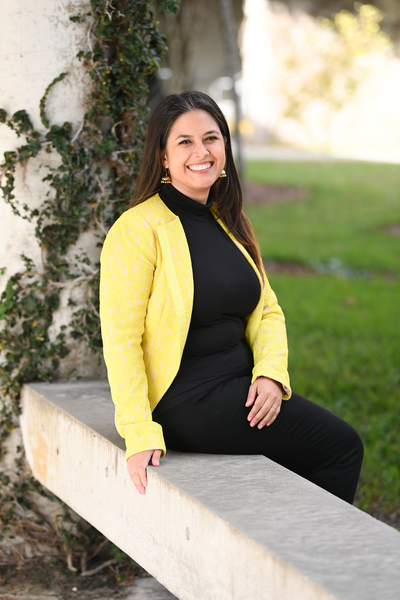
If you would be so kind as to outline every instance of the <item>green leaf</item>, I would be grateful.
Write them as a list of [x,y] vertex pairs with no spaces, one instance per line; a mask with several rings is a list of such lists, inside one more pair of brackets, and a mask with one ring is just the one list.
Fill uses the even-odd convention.
[[29,132],[34,128],[29,117],[25,110],[20,110],[13,114],[12,119],[17,126],[16,130],[18,134]]
[[13,281],[9,280],[6,286],[6,288],[2,295],[0,305],[0,320],[4,318],[9,311],[15,306],[14,298],[15,292],[13,286]]

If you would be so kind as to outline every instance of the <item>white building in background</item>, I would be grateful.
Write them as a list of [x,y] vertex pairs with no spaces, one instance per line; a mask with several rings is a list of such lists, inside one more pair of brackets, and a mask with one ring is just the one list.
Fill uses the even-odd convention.
[[[289,144],[311,149],[322,149],[335,155],[365,159],[400,162],[400,60],[390,52],[373,53],[362,59],[370,72],[365,77],[354,98],[348,100],[343,107],[328,119],[326,111],[318,99],[306,110],[302,121],[285,117],[286,98],[282,88],[288,89],[308,69],[310,60],[318,60],[318,47],[322,51],[325,44],[329,44],[329,36],[316,19],[302,12],[290,13],[284,4],[271,2],[267,0],[245,0],[241,42],[243,75],[242,88],[243,114],[254,126],[253,142]],[[290,69],[290,44],[299,58],[302,54],[303,59],[296,73]],[[311,39],[315,45],[314,50],[307,46]]]
[[[51,124],[61,125],[66,121],[71,122],[75,131],[82,121],[87,106],[86,99],[91,87],[90,79],[85,69],[76,57],[79,50],[87,48],[87,29],[85,25],[71,22],[70,16],[89,12],[90,0],[0,0],[0,107],[6,110],[9,116],[25,108],[37,132],[47,133],[40,119],[39,103],[48,85],[63,72],[67,72],[68,76],[52,88],[49,94],[46,109],[46,114]],[[14,215],[1,196],[0,201],[0,267],[6,267],[6,273],[0,277],[0,294],[10,276],[22,269],[23,264],[20,257],[22,253],[34,260],[40,270],[41,254],[34,232],[35,225]],[[32,208],[41,204],[50,187],[42,181],[47,172],[41,164],[56,164],[58,154],[47,154],[43,149],[38,156],[29,160],[26,168],[17,166],[15,197]],[[65,360],[61,374],[75,368],[78,376],[94,376],[98,372],[96,359],[92,361],[88,352],[78,344],[74,344],[74,350]],[[5,152],[14,150],[26,142],[23,137],[19,138],[3,123],[0,127],[0,163]],[[58,333],[61,325],[70,322],[70,309],[67,305],[69,290],[61,295],[61,306],[55,315],[52,328],[54,336]],[[99,251],[90,232],[78,239],[77,247],[84,248],[92,258],[97,259]]]

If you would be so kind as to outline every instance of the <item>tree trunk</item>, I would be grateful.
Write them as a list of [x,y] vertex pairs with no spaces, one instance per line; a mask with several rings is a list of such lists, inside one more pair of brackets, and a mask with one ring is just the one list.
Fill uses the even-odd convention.
[[235,77],[241,70],[241,61],[238,44],[238,35],[233,11],[232,0],[219,0],[222,24],[224,32],[226,43],[228,59],[228,67],[229,75],[233,82],[233,97],[235,105],[235,128],[234,137],[236,144],[236,159],[237,167],[240,179],[243,180],[243,168],[242,145],[241,136],[239,126],[241,119],[241,100],[235,85]]

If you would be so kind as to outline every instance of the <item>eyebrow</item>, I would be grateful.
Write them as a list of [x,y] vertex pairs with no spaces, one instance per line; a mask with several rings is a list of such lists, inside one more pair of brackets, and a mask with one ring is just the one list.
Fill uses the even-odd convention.
[[[206,132],[202,135],[208,135],[212,133],[220,135],[222,134],[218,131],[214,130],[211,130]],[[185,134],[181,134],[177,136],[176,139],[183,138],[190,138],[194,136],[186,134]]]

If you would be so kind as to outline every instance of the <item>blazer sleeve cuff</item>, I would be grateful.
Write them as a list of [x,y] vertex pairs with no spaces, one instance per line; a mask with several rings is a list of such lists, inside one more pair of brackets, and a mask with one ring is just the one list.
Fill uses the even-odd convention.
[[166,453],[166,448],[161,425],[153,421],[146,421],[148,422],[133,424],[125,427],[124,434],[126,446],[126,460],[133,454],[143,451],[160,449],[163,457]]
[[288,374],[260,367],[255,367],[253,370],[252,379],[252,383],[259,377],[267,377],[274,380],[281,384],[284,392],[282,399],[287,400],[291,398],[292,392],[290,387],[290,383]]

